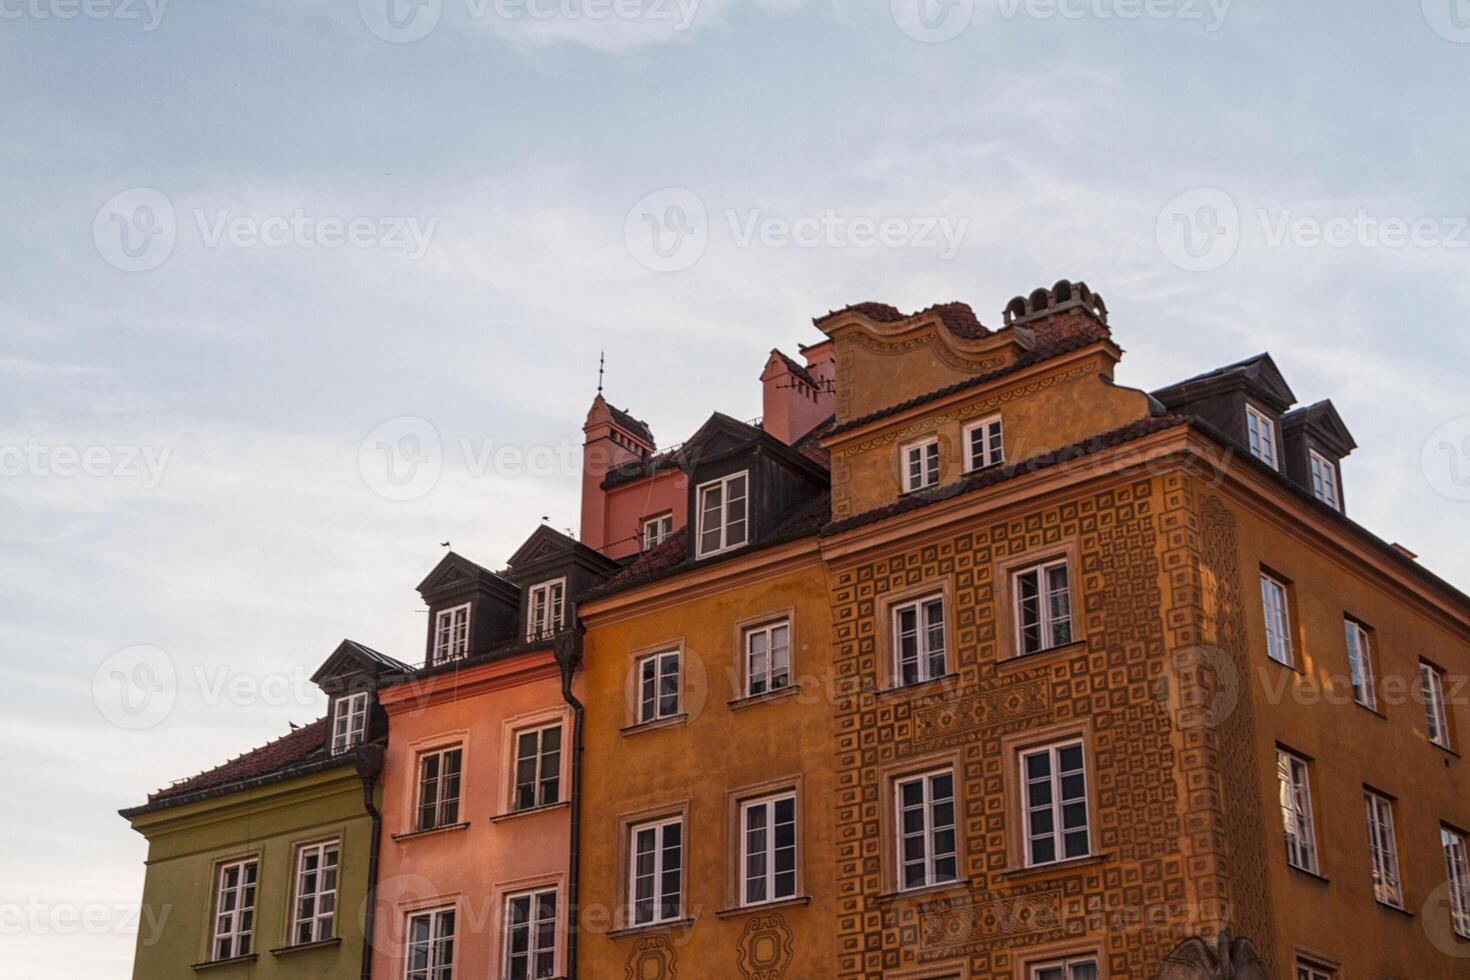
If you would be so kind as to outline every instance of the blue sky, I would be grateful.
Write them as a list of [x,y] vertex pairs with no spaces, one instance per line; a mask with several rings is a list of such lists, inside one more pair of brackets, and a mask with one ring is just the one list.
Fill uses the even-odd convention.
[[[712,410],[756,416],[765,353],[818,339],[811,316],[874,298],[908,309],[961,298],[994,326],[1007,298],[1063,277],[1084,279],[1108,299],[1126,384],[1150,388],[1269,349],[1304,402],[1333,397],[1361,446],[1344,469],[1350,513],[1454,582],[1470,587],[1463,532],[1470,473],[1470,276],[1470,139],[1460,95],[1470,72],[1470,5],[1458,0],[1392,4],[1177,0],[902,0],[866,3],[636,0],[580,1],[397,0],[392,22],[381,0],[205,3],[94,0],[87,17],[69,0],[0,0],[0,269],[1,642],[9,675],[0,697],[0,780],[0,975],[127,977],[145,845],[113,811],[320,714],[322,701],[303,681],[345,635],[412,660],[425,628],[413,586],[441,555],[440,540],[486,565],[501,563],[544,516],[560,528],[577,523],[575,448],[605,348],[608,396],[649,421],[664,444],[684,438]],[[165,715],[118,716],[108,678],[141,663],[172,670]],[[378,444],[424,459],[409,486],[387,480]]]

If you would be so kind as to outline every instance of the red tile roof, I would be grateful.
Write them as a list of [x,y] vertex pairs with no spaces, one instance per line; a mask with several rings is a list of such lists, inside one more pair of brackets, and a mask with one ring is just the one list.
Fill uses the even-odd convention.
[[147,801],[150,805],[274,774],[306,760],[325,749],[327,718],[321,718],[267,744],[247,752],[215,768],[175,783],[150,795]]

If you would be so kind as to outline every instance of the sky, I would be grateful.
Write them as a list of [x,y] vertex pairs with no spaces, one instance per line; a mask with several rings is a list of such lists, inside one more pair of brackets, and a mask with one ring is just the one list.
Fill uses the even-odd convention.
[[0,0],[0,652],[8,673],[0,704],[0,976],[129,977],[146,845],[115,811],[323,713],[309,676],[345,636],[407,660],[421,659],[425,620],[414,586],[451,546],[497,568],[541,521],[576,529],[580,432],[605,350],[607,397],[650,423],[661,445],[683,440],[714,409],[745,419],[761,413],[758,378],[769,349],[819,341],[811,317],[865,299],[911,309],[963,299],[994,327],[1008,298],[1068,277],[1106,297],[1126,385],[1150,389],[1268,350],[1304,404],[1331,397],[1361,446],[1343,466],[1349,514],[1460,587],[1470,587],[1464,529],[1470,492],[1470,134],[1463,95],[1470,72],[1470,1],[1218,0],[241,0]]

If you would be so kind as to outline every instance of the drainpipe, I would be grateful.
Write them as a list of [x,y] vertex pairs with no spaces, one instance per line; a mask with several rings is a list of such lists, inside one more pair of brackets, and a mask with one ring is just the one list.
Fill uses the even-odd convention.
[[366,811],[372,819],[372,831],[368,870],[368,881],[364,911],[364,930],[360,980],[370,980],[376,914],[376,888],[378,875],[382,824],[382,816],[374,803],[374,791],[383,767],[384,757],[384,747],[380,742],[363,746],[359,751],[357,762],[358,774],[362,780],[364,797],[363,802]]
[[581,803],[581,767],[583,748],[584,705],[574,696],[572,688],[574,673],[581,660],[584,628],[579,625],[556,640],[555,655],[561,671],[562,695],[567,704],[571,706],[574,714],[572,736],[569,869],[568,876],[568,926],[566,980],[577,980],[577,953],[579,933],[579,882]]

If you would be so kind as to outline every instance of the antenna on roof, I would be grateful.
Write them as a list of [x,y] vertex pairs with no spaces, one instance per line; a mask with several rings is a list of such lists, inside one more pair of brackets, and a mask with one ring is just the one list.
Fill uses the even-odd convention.
[[597,389],[598,394],[601,395],[603,391],[603,387],[605,368],[605,351],[600,351],[599,362],[599,381]]

